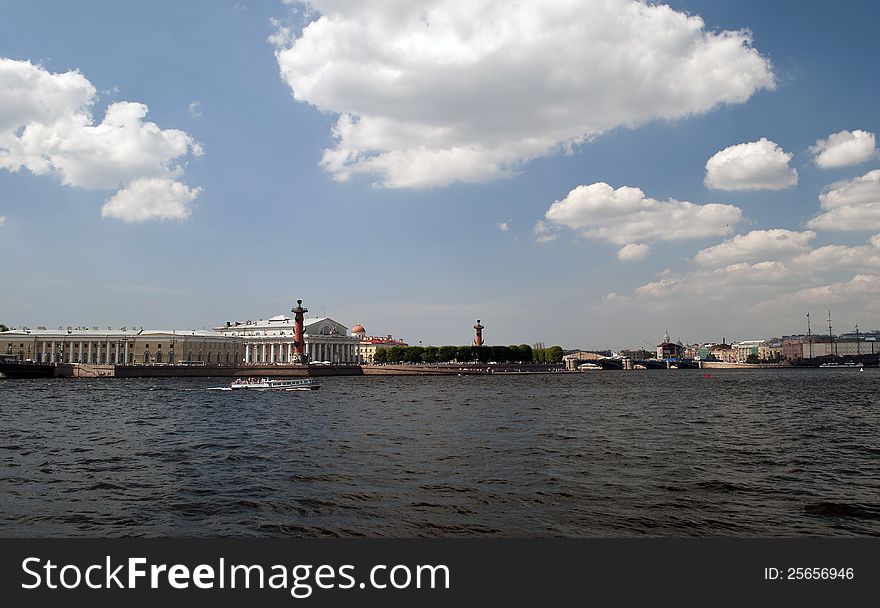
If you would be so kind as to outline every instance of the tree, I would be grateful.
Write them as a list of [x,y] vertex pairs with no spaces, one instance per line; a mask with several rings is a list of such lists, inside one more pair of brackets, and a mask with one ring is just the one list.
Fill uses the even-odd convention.
[[524,362],[533,362],[534,358],[532,347],[527,344],[519,344],[520,360]]
[[564,352],[561,346],[556,345],[546,349],[546,353],[547,363],[556,364],[562,362]]
[[406,347],[399,346],[395,346],[387,349],[388,353],[387,357],[389,363],[399,363],[405,360]]
[[9,328],[4,324],[0,324],[0,332],[5,332],[9,330]]
[[424,362],[429,363],[434,363],[438,361],[439,357],[438,348],[433,346],[429,346],[424,348],[422,357]]
[[411,346],[405,348],[403,360],[409,363],[418,363],[422,361],[422,357],[423,351],[422,347],[416,346]]
[[473,351],[474,347],[470,345],[466,346],[458,346],[455,359],[459,362],[470,362],[474,360],[474,353]]
[[457,348],[454,346],[443,346],[438,349],[438,360],[442,362],[447,362],[451,361],[455,359],[457,354]]
[[373,361],[375,363],[380,363],[385,364],[388,360],[388,354],[387,349],[383,348],[377,348],[374,354]]
[[746,363],[749,364],[755,364],[759,363],[759,359],[757,354],[749,354],[746,359]]
[[492,346],[492,360],[493,360],[499,363],[505,363],[510,361],[510,349],[506,346]]
[[487,363],[493,360],[493,348],[489,346],[479,346],[474,348],[476,358],[482,363]]

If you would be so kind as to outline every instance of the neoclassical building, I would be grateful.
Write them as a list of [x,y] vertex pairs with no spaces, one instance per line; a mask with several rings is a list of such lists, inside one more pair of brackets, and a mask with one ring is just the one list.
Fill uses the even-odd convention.
[[405,341],[395,339],[390,335],[382,337],[374,336],[368,336],[363,325],[359,324],[352,328],[352,335],[359,339],[358,351],[359,361],[363,363],[373,363],[377,349],[390,348],[396,346],[409,346]]
[[[294,324],[290,317],[280,315],[267,320],[234,322],[209,330],[177,330],[109,329],[74,327],[48,329],[44,327],[15,329],[0,333],[0,353],[13,356],[22,361],[119,365],[168,364],[212,365],[281,364],[293,362],[294,348]],[[358,363],[360,338],[350,335],[346,326],[329,318],[305,318],[304,323],[305,351],[311,362]]]
[[[224,326],[214,328],[217,333],[241,339],[244,344],[243,362],[248,364],[275,363],[287,363],[293,361],[294,347],[294,324],[292,318],[285,315],[279,315],[266,320],[235,322],[229,322]],[[304,332],[305,352],[310,362],[351,363],[359,363],[358,346],[361,340],[356,336],[350,335],[347,327],[331,318],[304,318]]]
[[239,363],[243,349],[243,341],[214,331],[147,330],[122,328],[117,330],[79,327],[49,329],[39,327],[35,329],[25,328],[12,330],[0,333],[0,352],[14,356],[19,360],[53,363],[124,364],[175,364],[231,365]]

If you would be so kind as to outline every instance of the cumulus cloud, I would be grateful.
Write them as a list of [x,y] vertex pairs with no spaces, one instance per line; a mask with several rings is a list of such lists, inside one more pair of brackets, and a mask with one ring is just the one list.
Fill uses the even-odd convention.
[[779,145],[765,138],[757,141],[730,146],[718,152],[707,161],[704,183],[707,188],[721,190],[780,190],[797,185],[798,177],[796,169],[788,167],[793,155],[785,152]]
[[581,185],[569,192],[563,200],[554,202],[545,214],[545,221],[539,222],[542,227],[542,232],[549,231],[549,226],[566,227],[575,230],[584,238],[599,239],[618,245],[624,245],[657,241],[674,241],[728,235],[743,216],[739,207],[725,204],[697,204],[671,199],[665,202],[646,197],[642,189],[631,187],[622,187],[615,189],[606,183],[600,182],[588,185]]
[[499,222],[497,225],[498,229],[502,232],[508,232],[510,228],[510,224],[511,220],[506,220],[508,221]]
[[635,290],[636,298],[646,300],[670,299],[685,296],[693,297],[698,296],[714,300],[724,300],[733,292],[740,294],[756,293],[763,294],[768,288],[776,290],[799,280],[798,276],[783,263],[776,261],[763,261],[754,264],[744,263],[733,264],[711,271],[697,271],[678,276],[665,278],[642,285]]
[[189,189],[186,185],[168,178],[141,178],[134,181],[111,197],[102,207],[102,216],[122,220],[128,223],[134,223],[152,220],[186,220],[191,214],[190,205],[201,191],[200,187]]
[[873,133],[861,130],[848,131],[844,130],[831,135],[825,140],[819,140],[809,149],[814,155],[814,161],[817,166],[824,168],[835,168],[859,164],[867,161],[876,156],[875,137]]
[[554,231],[552,227],[543,221],[537,221],[534,227],[534,234],[538,243],[543,243],[552,241],[558,238],[558,233]]
[[618,126],[635,126],[653,119],[674,119],[707,112],[722,104],[743,103],[758,90],[775,88],[771,63],[754,48],[748,31],[714,31],[698,16],[635,0],[588,0],[570,3],[539,0],[511,4],[484,0],[432,0],[424,2],[352,2],[348,0],[313,0],[307,4],[319,13],[290,44],[291,32],[278,22],[272,38],[281,75],[296,99],[338,117],[333,130],[335,145],[324,152],[321,165],[340,181],[358,173],[375,175],[382,186],[421,188],[447,185],[453,182],[485,182],[516,173],[524,161],[570,149]]
[[755,230],[746,234],[738,235],[717,245],[699,251],[695,257],[697,263],[704,266],[719,266],[734,263],[769,259],[774,257],[794,255],[808,251],[810,241],[815,238],[816,233],[811,231],[798,232],[781,229]]
[[622,261],[640,261],[645,259],[650,252],[650,247],[645,244],[630,243],[622,247],[617,254],[617,258]]
[[204,150],[191,136],[180,130],[161,128],[146,119],[148,108],[144,104],[124,101],[108,104],[102,122],[96,124],[92,114],[92,107],[97,99],[95,87],[79,72],[51,73],[41,66],[29,62],[0,58],[0,168],[15,172],[24,168],[37,175],[54,174],[64,185],[95,189],[117,189],[138,179],[151,178],[178,180],[185,170],[180,161],[189,154],[200,156]]
[[880,269],[880,234],[871,237],[866,245],[851,247],[843,245],[830,245],[822,246],[799,255],[792,260],[792,265],[806,270],[815,272],[841,269],[845,270],[864,269]]
[[831,185],[819,196],[820,206],[825,212],[816,216],[807,223],[807,228],[822,230],[850,231],[859,230],[880,230],[880,170],[873,170],[859,177],[849,180],[842,180]]
[[837,282],[815,287],[806,288],[793,293],[789,297],[792,301],[816,303],[848,302],[853,298],[861,296],[871,297],[880,295],[880,276],[872,274],[857,274],[850,281]]

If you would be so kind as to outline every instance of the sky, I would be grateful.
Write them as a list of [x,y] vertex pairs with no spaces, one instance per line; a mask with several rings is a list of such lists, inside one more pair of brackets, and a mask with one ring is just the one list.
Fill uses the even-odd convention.
[[0,322],[10,326],[113,326],[194,329],[288,313],[300,298],[313,314],[426,345],[470,342],[478,318],[488,344],[545,342],[571,348],[636,348],[656,344],[665,332],[684,342],[756,339],[805,332],[808,311],[816,328],[831,310],[835,332],[880,328],[880,162],[877,149],[880,48],[874,36],[880,5],[858,1],[820,2],[572,0],[512,4],[481,0],[389,1],[317,0],[307,3],[275,1],[44,2],[1,2],[0,39]]

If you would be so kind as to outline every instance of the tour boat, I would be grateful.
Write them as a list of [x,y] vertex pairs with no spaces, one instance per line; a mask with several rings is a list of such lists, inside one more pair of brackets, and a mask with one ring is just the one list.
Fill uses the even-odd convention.
[[246,379],[236,379],[230,386],[231,389],[281,390],[294,391],[319,390],[320,384],[310,378],[304,379],[280,379],[258,378],[248,378]]

